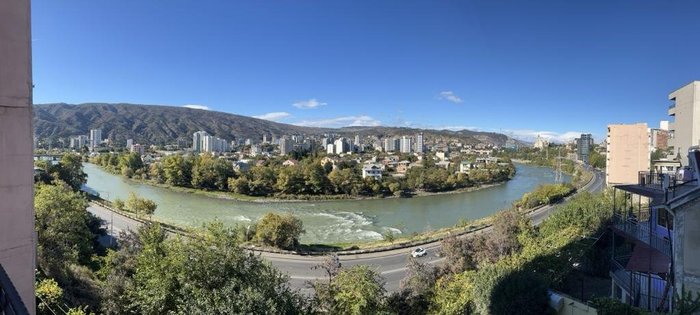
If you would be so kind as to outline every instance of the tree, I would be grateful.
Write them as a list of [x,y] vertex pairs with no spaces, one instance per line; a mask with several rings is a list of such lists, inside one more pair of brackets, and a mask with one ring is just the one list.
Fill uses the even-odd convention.
[[149,172],[148,174],[149,178],[159,184],[161,184],[165,182],[165,174],[162,166],[161,163],[152,163],[149,167]]
[[384,307],[384,282],[378,272],[365,265],[355,265],[348,269],[342,270],[334,279],[331,288],[333,304],[331,313],[338,314],[363,314],[380,313]]
[[393,311],[400,313],[405,313],[408,309],[413,313],[426,313],[428,309],[429,303],[436,281],[436,275],[432,267],[425,263],[420,262],[417,258],[410,257],[406,266],[407,270],[405,275],[400,284],[400,292],[391,296]]
[[[174,238],[165,239],[163,231],[158,224],[150,224],[140,228],[135,242],[131,242],[128,249],[119,254],[110,254],[108,279],[116,279],[122,274],[126,280],[119,282],[126,285],[116,292],[111,289],[103,293],[125,293],[120,296],[104,296],[107,300],[102,311],[107,314],[125,313],[142,314],[169,314],[173,313],[188,314],[286,314],[309,313],[308,306],[300,296],[288,287],[287,278],[258,256],[249,254],[240,248],[235,231],[224,227],[219,221],[205,226],[196,239]],[[131,266],[122,270],[121,265]]]
[[273,188],[277,181],[275,173],[271,168],[263,166],[253,166],[248,173],[249,177],[249,194],[259,196],[267,195],[273,192]]
[[476,252],[473,239],[461,238],[453,235],[442,238],[441,245],[441,256],[446,259],[439,265],[438,270],[439,274],[444,275],[456,274],[461,273],[467,270],[472,270],[476,269]]
[[430,299],[429,314],[470,314],[474,313],[479,314],[489,314],[473,312],[474,306],[474,288],[473,279],[476,275],[476,271],[467,271],[452,276],[442,277],[438,279],[434,287],[434,291]]
[[287,194],[300,194],[304,192],[305,188],[304,176],[302,172],[299,167],[295,166],[289,166],[281,169],[277,176],[276,189],[282,193]]
[[116,197],[112,203],[113,207],[118,210],[123,211],[125,210],[125,205],[124,201]]
[[43,279],[37,283],[36,287],[35,294],[37,298],[37,310],[41,313],[49,314],[54,305],[54,307],[60,303],[63,295],[63,291],[58,284],[54,279],[49,278],[47,279]]
[[87,201],[77,193],[73,191],[66,185],[48,185],[42,184],[35,187],[35,203],[36,229],[38,237],[37,255],[39,266],[49,275],[54,277],[63,272],[65,266],[70,263],[88,263],[91,256],[94,252],[93,245],[96,237],[92,234],[89,227],[90,215],[86,210],[87,206]]
[[228,186],[229,190],[235,193],[240,194],[248,194],[249,192],[249,184],[248,179],[244,176],[242,176],[238,178],[230,177],[228,180]]
[[323,166],[321,166],[319,162],[313,160],[303,167],[304,175],[305,185],[310,191],[310,193],[317,194],[323,193],[328,190],[330,183],[326,174],[327,174]]
[[127,210],[134,213],[138,215],[152,215],[155,211],[158,205],[154,201],[147,199],[138,197],[135,193],[131,192],[125,204]]
[[549,299],[546,282],[536,274],[525,270],[515,269],[504,260],[498,263],[484,265],[478,272],[473,274],[471,278],[474,309],[475,313],[482,314],[547,314],[549,309],[548,303]]
[[164,157],[161,162],[164,174],[165,182],[167,185],[186,187],[191,184],[192,160],[186,159],[182,155],[175,154]]
[[83,184],[87,183],[87,175],[83,172],[82,165],[82,159],[79,155],[71,154],[64,154],[62,157],[58,165],[52,168],[52,172],[58,173],[57,178],[68,184],[74,191],[79,191]]
[[299,237],[305,232],[303,228],[303,222],[299,219],[291,214],[280,215],[273,213],[266,213],[258,222],[256,226],[256,234],[255,239],[260,242],[266,245],[287,249],[295,248],[299,242]]
[[144,166],[143,162],[140,155],[136,152],[133,152],[120,155],[118,159],[118,166],[123,176],[130,177],[137,171],[141,170]]

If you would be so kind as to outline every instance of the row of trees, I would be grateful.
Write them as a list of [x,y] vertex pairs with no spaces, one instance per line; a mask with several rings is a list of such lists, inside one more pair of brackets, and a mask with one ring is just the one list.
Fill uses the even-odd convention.
[[466,174],[456,174],[425,160],[423,167],[412,167],[403,179],[386,176],[380,181],[361,177],[361,165],[354,160],[338,162],[334,168],[331,163],[321,164],[321,157],[313,155],[305,156],[297,165],[283,166],[284,158],[267,159],[264,164],[253,166],[247,171],[234,171],[233,162],[206,154],[194,157],[178,155],[165,156],[159,161],[146,166],[135,152],[124,154],[105,154],[94,157],[91,161],[115,173],[120,173],[125,176],[151,180],[155,182],[175,186],[207,190],[229,191],[239,194],[254,196],[317,196],[328,195],[385,196],[410,191],[425,191],[434,192],[458,189],[480,184],[507,180],[515,174],[514,166],[489,165]]

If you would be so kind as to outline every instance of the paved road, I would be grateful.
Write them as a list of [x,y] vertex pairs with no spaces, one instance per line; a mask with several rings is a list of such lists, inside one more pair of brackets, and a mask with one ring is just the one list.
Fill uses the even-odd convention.
[[[400,249],[385,252],[353,255],[344,255],[339,257],[343,266],[350,266],[360,264],[374,266],[386,281],[385,288],[390,292],[398,290],[401,280],[405,275],[406,270],[405,266],[411,249]],[[318,264],[323,258],[317,257],[264,253],[260,254],[279,269],[290,276],[290,286],[299,289],[304,293],[312,292],[306,283],[318,279],[323,279],[324,275],[322,270],[313,270],[312,267]],[[97,205],[91,204],[88,211],[103,219],[109,233],[116,237],[120,231],[137,229],[140,223],[115,213]],[[437,256],[440,249],[440,241],[421,246],[427,250],[427,255],[419,259],[434,265],[443,259]],[[533,224],[538,225],[555,210],[556,205],[543,207],[531,213],[530,216]],[[594,171],[594,179],[581,190],[595,192],[602,190],[604,186],[604,178],[602,172]],[[480,233],[488,232],[490,227],[465,236],[471,237]]]

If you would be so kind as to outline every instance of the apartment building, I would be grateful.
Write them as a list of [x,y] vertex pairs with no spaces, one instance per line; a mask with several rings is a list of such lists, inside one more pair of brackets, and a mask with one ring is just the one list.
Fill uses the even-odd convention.
[[649,135],[646,123],[639,123],[637,124],[625,124],[609,125],[606,142],[607,157],[606,162],[606,184],[610,185],[621,184],[632,184],[637,182],[639,172],[649,170],[650,166],[650,157],[649,148],[650,144]]
[[668,145],[674,147],[674,152],[673,157],[679,158],[683,166],[688,165],[687,155],[688,149],[692,146],[696,146],[700,145],[700,81],[694,81],[669,94],[669,98],[673,103],[669,106],[668,113],[671,118],[668,128],[670,133]]
[[613,206],[614,220],[610,228],[613,232],[610,274],[612,281],[612,297],[626,303],[654,312],[670,313],[674,311],[673,298],[674,293],[680,294],[683,289],[690,292],[695,296],[700,290],[700,253],[697,249],[700,245],[700,211],[700,186],[697,181],[700,176],[700,150],[693,150],[686,156],[692,168],[687,172],[665,174],[646,171],[639,172],[637,182],[633,184],[614,186],[614,196],[624,198],[614,198],[615,202]]

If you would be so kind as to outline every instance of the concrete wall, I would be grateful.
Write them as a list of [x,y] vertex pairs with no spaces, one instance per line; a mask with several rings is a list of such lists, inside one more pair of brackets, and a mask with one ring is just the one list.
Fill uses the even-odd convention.
[[684,284],[686,289],[695,292],[700,292],[700,227],[700,202],[700,198],[688,202],[675,210],[674,223],[675,236],[674,234],[674,244],[675,280],[677,292],[679,292]]
[[615,184],[638,184],[638,171],[648,171],[650,166],[650,155],[649,150],[650,138],[646,123],[639,124],[617,125],[608,125],[606,167],[606,184],[610,185]]
[[31,315],[35,313],[34,289],[35,243],[33,200],[33,164],[32,152],[33,140],[32,119],[31,35],[30,28],[30,0],[1,0],[0,5],[0,262],[9,275]]
[[674,156],[680,152],[681,161],[684,166],[688,164],[687,154],[689,146],[700,145],[700,82],[694,81],[673,92],[669,96],[669,100],[675,101],[675,107],[669,109],[668,114],[674,116],[672,122],[670,122],[669,129],[673,131],[674,137],[668,144],[674,146]]

